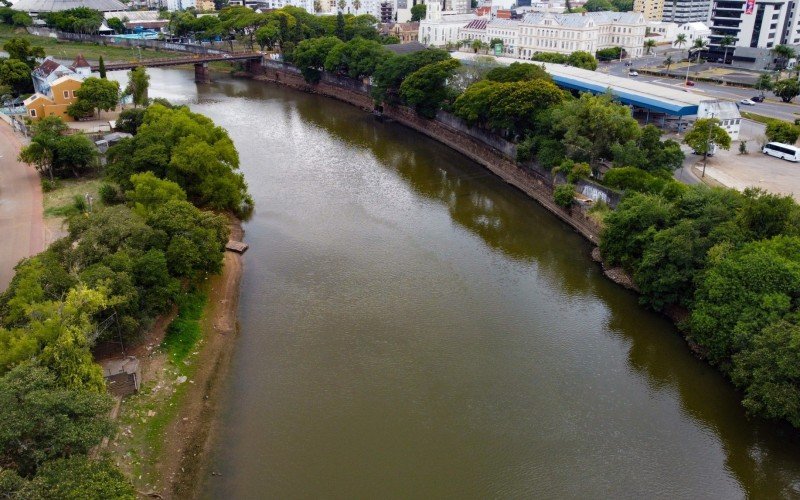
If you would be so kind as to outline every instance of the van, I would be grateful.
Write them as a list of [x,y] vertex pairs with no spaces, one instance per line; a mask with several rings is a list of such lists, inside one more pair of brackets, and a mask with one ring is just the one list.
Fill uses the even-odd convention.
[[763,146],[762,153],[793,162],[800,162],[800,148],[787,144],[775,142],[771,142]]
[[[718,151],[718,147],[715,143],[711,142],[708,149],[707,156],[714,156],[717,151]],[[692,152],[696,155],[701,155],[702,157],[702,152],[694,151]]]

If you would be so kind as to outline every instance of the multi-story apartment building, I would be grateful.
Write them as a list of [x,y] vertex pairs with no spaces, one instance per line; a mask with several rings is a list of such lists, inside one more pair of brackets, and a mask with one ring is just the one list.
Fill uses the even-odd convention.
[[661,21],[663,16],[664,0],[635,0],[634,2],[633,11],[642,13],[647,21]]
[[[800,44],[800,10],[796,1],[785,0],[718,0],[714,2],[711,20],[711,34],[709,38],[709,48],[705,55],[711,61],[750,63],[759,62],[759,66],[767,66],[771,63],[770,50],[779,44],[794,45]],[[733,44],[725,48],[721,42],[727,36],[733,38]]]
[[713,0],[664,0],[662,21],[664,21],[682,24],[690,22],[707,22],[711,15]]

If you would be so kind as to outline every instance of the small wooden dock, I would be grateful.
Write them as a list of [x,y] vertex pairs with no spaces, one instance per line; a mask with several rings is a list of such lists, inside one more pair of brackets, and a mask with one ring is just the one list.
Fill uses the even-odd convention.
[[243,242],[239,241],[229,240],[226,245],[226,250],[242,254],[248,250],[249,245]]

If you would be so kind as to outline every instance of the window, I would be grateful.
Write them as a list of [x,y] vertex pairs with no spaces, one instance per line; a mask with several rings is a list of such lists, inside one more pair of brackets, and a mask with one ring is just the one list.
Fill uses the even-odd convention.
[[30,111],[30,115],[31,117],[35,117],[37,116],[36,111],[35,109],[31,109]]
[[77,95],[75,90],[72,91],[72,96],[73,98],[77,98]]
[[70,91],[67,90],[63,91],[64,97],[66,99],[70,98],[69,97],[69,92]]

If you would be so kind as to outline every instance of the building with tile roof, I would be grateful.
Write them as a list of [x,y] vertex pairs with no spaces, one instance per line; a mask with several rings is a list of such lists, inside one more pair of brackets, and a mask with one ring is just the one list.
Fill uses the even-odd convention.
[[127,6],[119,0],[17,0],[13,6],[14,9],[34,14],[54,12],[72,9],[81,7],[106,12],[123,11],[127,10]]
[[50,87],[54,81],[64,76],[73,76],[81,80],[91,75],[91,68],[89,64],[83,56],[79,55],[69,67],[57,61],[50,56],[46,57],[42,63],[31,72],[31,76],[35,92],[44,95],[51,95]]

